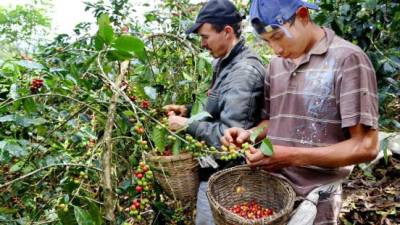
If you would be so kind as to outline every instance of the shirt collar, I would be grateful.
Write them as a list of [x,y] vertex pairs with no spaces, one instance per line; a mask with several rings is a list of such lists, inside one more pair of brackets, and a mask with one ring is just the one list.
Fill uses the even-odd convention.
[[221,57],[220,63],[221,61],[221,66],[229,64],[230,61],[241,52],[242,52],[245,45],[245,41],[242,37],[237,44],[222,58]]
[[300,64],[297,66],[295,67],[297,68],[303,64],[308,63],[312,55],[320,55],[324,54],[328,51],[329,47],[331,44],[335,35],[334,31],[328,28],[322,27],[325,33],[325,36],[312,47],[308,53],[307,52]]

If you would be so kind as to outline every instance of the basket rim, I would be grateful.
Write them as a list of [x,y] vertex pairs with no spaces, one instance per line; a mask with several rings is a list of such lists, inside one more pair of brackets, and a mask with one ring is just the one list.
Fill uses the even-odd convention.
[[283,185],[287,187],[289,194],[293,196],[293,198],[289,197],[289,201],[287,205],[283,209],[271,216],[259,219],[249,220],[233,213],[218,202],[211,193],[211,187],[214,182],[220,177],[226,173],[233,171],[244,170],[253,170],[247,165],[241,165],[233,167],[223,170],[219,171],[213,174],[209,179],[206,194],[210,202],[210,206],[212,203],[217,210],[217,213],[226,218],[226,215],[232,216],[238,220],[245,220],[249,222],[249,224],[257,223],[261,222],[264,223],[268,223],[273,222],[281,217],[289,214],[291,209],[293,208],[296,194],[293,188],[287,181],[264,170],[258,167],[256,169],[257,171],[268,174],[268,175],[272,176],[272,179],[276,179],[280,181]]
[[192,154],[188,153],[181,153],[181,154],[169,156],[160,156],[150,155],[148,158],[149,161],[153,162],[157,161],[158,162],[171,162],[180,160],[184,160],[193,158]]

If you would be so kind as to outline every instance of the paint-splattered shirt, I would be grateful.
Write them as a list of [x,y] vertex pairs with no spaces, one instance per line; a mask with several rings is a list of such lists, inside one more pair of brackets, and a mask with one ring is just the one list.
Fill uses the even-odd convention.
[[[270,120],[268,135],[273,144],[297,147],[320,147],[332,145],[350,138],[348,128],[361,123],[374,129],[378,128],[378,110],[377,87],[375,72],[370,61],[364,52],[357,46],[335,35],[332,30],[324,28],[326,36],[314,46],[298,66],[288,60],[277,57],[272,60],[267,69],[267,75],[265,79],[265,88],[266,116]],[[291,167],[283,169],[280,174],[285,176],[292,184],[298,194],[304,195],[317,186],[347,177],[351,171],[352,166],[333,169],[324,168],[309,166],[311,167]]]

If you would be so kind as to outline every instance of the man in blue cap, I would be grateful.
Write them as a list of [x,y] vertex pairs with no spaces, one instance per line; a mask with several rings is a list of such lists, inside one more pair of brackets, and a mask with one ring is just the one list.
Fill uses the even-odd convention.
[[[180,105],[169,105],[165,107],[169,114],[169,129],[178,130],[187,126],[187,132],[198,138],[206,141],[208,145],[220,147],[220,139],[226,129],[232,127],[240,127],[247,129],[257,125],[261,120],[261,113],[263,106],[263,82],[265,74],[265,70],[258,56],[245,45],[245,41],[241,36],[241,22],[243,18],[232,3],[228,0],[210,0],[203,6],[198,15],[194,25],[187,30],[187,34],[196,33],[201,37],[201,46],[209,51],[215,59],[213,63],[213,75],[212,84],[208,92],[208,98],[203,110],[211,114],[213,118],[187,124],[190,108]],[[207,187],[207,181],[211,174],[218,171],[212,168],[201,168],[200,173],[201,182],[198,194],[196,216],[196,225],[209,225],[214,224],[209,204],[205,194]],[[227,162],[216,160],[219,165],[218,170],[236,165],[244,159]]]
[[[250,20],[257,34],[273,49],[277,56],[271,60],[267,68],[265,80],[265,109],[267,116],[263,123],[268,125],[268,136],[273,144],[274,152],[272,156],[266,156],[258,149],[252,148],[246,154],[247,163],[251,166],[260,166],[287,180],[293,187],[298,195],[309,198],[316,206],[315,214],[308,216],[308,224],[337,224],[341,205],[341,181],[347,177],[355,164],[374,159],[378,151],[377,131],[378,127],[378,106],[376,77],[372,64],[364,52],[357,46],[339,37],[331,30],[314,24],[310,18],[309,9],[319,9],[316,5],[297,0],[253,0],[250,9]],[[252,129],[229,128],[221,140],[226,146],[230,143],[240,144],[248,140]],[[312,214],[312,210],[303,210],[308,214]],[[306,215],[299,215],[304,217],[297,221],[304,221]],[[305,224],[299,222],[289,224]]]

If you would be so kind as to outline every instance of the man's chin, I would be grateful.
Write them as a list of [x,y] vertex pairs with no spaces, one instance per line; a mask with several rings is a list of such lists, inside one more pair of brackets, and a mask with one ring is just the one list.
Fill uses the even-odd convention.
[[214,58],[215,59],[219,58],[219,56],[212,52],[213,51],[208,50],[208,54]]

